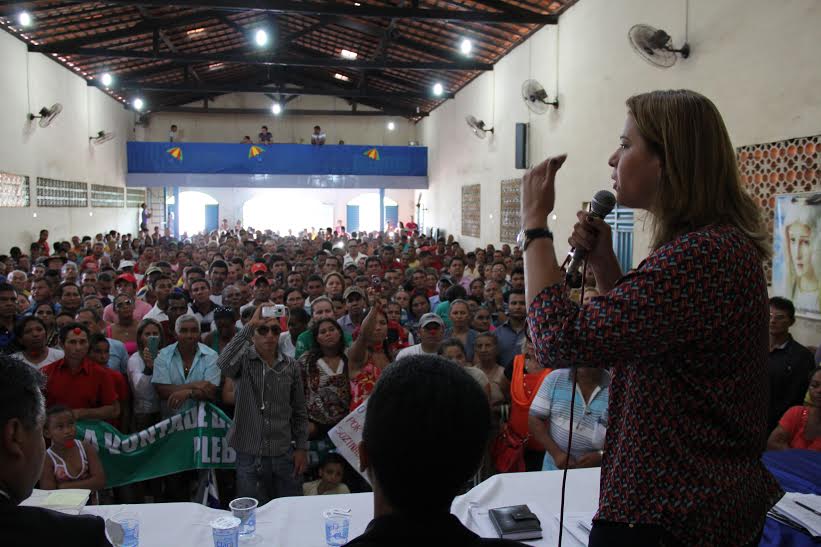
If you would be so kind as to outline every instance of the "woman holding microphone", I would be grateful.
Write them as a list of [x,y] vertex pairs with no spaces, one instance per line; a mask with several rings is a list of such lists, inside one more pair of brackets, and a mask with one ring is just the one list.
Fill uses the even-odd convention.
[[627,118],[617,148],[609,160],[619,205],[646,210],[653,216],[651,254],[635,269],[623,275],[612,248],[610,228],[603,221],[580,211],[569,244],[586,251],[601,295],[581,307],[568,298],[546,217],[554,210],[556,174],[568,156],[552,156],[526,174],[523,180],[522,210],[528,315],[536,356],[545,367],[587,366],[612,367],[608,424],[602,465],[600,501],[589,546],[696,545],[758,545],[767,510],[781,497],[781,490],[759,460],[766,441],[768,296],[762,261],[770,255],[761,212],[741,186],[734,150],[720,114],[710,100],[694,92],[683,90],[645,93],[627,99]]

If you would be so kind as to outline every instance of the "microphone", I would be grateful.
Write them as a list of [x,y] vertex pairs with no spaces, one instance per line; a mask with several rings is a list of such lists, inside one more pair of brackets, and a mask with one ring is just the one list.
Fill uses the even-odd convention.
[[[594,196],[590,205],[590,214],[599,218],[604,219],[612,211],[616,204],[616,198],[612,192],[605,190],[600,190]],[[571,250],[572,256],[572,260],[566,271],[566,282],[573,288],[577,288],[581,286],[582,281],[580,271],[582,265],[587,255],[587,251],[580,248],[574,248]]]

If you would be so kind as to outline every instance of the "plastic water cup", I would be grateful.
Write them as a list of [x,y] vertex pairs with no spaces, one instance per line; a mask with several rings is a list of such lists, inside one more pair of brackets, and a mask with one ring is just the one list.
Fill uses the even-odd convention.
[[348,541],[349,530],[350,522],[350,510],[330,510],[323,513],[325,520],[325,533],[327,545],[335,547],[345,545]]
[[111,520],[122,528],[123,536],[121,547],[138,547],[139,543],[139,517],[134,513],[128,512],[124,512],[114,516]]
[[239,532],[241,523],[241,519],[231,516],[221,516],[214,520],[210,523],[213,535],[214,547],[239,547]]
[[258,500],[250,497],[241,497],[230,502],[229,507],[232,512],[233,516],[241,520],[241,524],[239,533],[242,539],[249,538],[255,534],[256,526],[256,512],[258,505]]

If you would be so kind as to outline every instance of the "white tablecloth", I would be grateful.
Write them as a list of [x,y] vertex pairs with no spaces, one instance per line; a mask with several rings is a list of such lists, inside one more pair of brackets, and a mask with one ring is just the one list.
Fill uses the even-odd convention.
[[[559,512],[562,473],[558,471],[543,472],[496,475],[453,501],[452,512],[471,529],[486,537],[495,537],[486,515],[487,509],[506,505],[527,504],[540,517],[545,536],[542,540],[528,543],[535,546],[555,546],[558,528],[554,523],[554,515]],[[361,534],[373,516],[373,495],[361,494],[280,498],[272,501],[257,511],[257,544],[275,547],[325,547],[323,511],[332,508],[347,508],[353,510],[349,535],[351,539]],[[200,547],[212,545],[209,522],[225,512],[192,503],[169,503],[104,506],[87,506],[83,513],[109,517],[123,510],[137,514],[140,519],[140,547]],[[570,513],[595,511],[598,502],[599,484],[599,469],[570,470],[568,474],[565,508]],[[573,543],[569,538],[564,544],[572,547]]]

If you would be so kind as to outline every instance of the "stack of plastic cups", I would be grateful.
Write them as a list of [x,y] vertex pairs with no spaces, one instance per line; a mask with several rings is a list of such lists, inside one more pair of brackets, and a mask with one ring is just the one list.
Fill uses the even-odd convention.
[[212,533],[213,535],[214,547],[239,547],[239,534],[241,523],[240,519],[232,516],[221,516],[211,522]]

